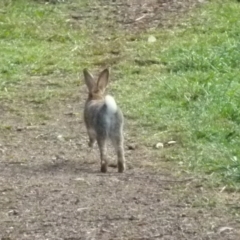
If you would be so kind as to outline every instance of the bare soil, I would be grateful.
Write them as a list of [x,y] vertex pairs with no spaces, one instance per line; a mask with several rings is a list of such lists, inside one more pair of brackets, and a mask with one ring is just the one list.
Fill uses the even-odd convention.
[[[132,132],[136,130],[129,128],[125,130],[126,138],[127,171],[120,175],[115,168],[110,168],[107,174],[100,173],[100,165],[97,148],[91,153],[87,146],[87,136],[82,120],[83,103],[86,96],[81,87],[74,86],[75,94],[63,100],[51,101],[43,105],[25,101],[15,102],[7,101],[2,103],[0,107],[0,119],[1,123],[0,136],[0,239],[5,240],[41,240],[60,240],[94,239],[99,240],[122,239],[137,240],[154,239],[175,240],[186,239],[193,240],[208,239],[235,240],[240,239],[240,225],[232,218],[223,202],[217,198],[223,195],[213,189],[206,189],[202,179],[185,177],[177,178],[164,168],[159,171],[144,167],[144,162],[150,162],[156,157],[152,149],[145,146],[132,137]],[[162,14],[167,17],[166,9],[174,9],[176,15],[188,10],[195,5],[194,1],[172,1],[141,1],[142,7],[137,7],[133,14],[129,14],[127,4],[136,4],[136,1],[112,1],[112,4],[117,4],[118,11],[127,13],[118,16],[120,24],[136,27],[136,22],[126,24],[126,19],[139,17],[143,8],[154,9],[150,14],[153,20],[144,17],[145,26],[159,26]],[[45,118],[32,126],[31,115],[43,113]],[[112,162],[116,161],[113,152],[109,150],[109,157]],[[19,91],[25,91],[27,86],[19,85]],[[14,107],[22,110],[21,114],[13,110]],[[38,88],[44,87],[39,84],[33,84]],[[160,10],[161,14],[154,14]],[[99,1],[103,4],[108,1]],[[179,8],[175,6],[184,6]]]

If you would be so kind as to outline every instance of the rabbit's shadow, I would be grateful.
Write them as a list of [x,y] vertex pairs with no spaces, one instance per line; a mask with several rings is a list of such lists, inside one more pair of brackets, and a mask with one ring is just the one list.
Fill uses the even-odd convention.
[[90,173],[92,174],[99,173],[100,165],[100,160],[98,156],[98,152],[94,150],[92,151],[85,152],[85,153],[78,157],[68,158],[62,157],[60,156],[53,160],[49,160],[44,163],[41,163],[38,167],[38,169],[45,173],[60,173],[71,174]]
[[76,174],[79,173],[97,173],[97,162],[89,161],[85,160],[85,161],[70,160],[60,159],[55,160],[57,161],[51,162],[49,161],[44,163],[39,166],[38,167],[39,170],[46,173],[62,173],[60,172]]
[[[41,165],[36,166],[36,170],[41,172],[53,174],[54,173],[58,173],[73,174],[73,175],[78,174],[97,174],[101,173],[100,168],[100,157],[98,151],[99,150],[94,150],[90,153],[88,153],[84,156],[78,159],[74,158],[75,159],[68,159],[60,158],[53,161],[48,161],[44,163],[41,163]],[[109,173],[113,173],[117,172],[117,161],[116,157],[112,151],[110,149],[108,157],[108,171]]]
[[[71,174],[75,175],[82,174],[100,174],[100,162],[98,161],[88,161],[80,162],[68,160],[69,161],[61,160],[60,160],[53,163],[48,162],[41,165],[42,166],[37,169],[47,174],[47,173],[51,174],[58,173]],[[108,171],[109,173],[117,171],[117,165],[118,164],[110,162],[112,163],[109,163]]]
[[[98,150],[96,146],[92,151],[86,151],[78,156],[58,156],[53,159],[51,157],[45,158],[41,157],[38,159],[33,160],[24,162],[13,162],[15,163],[7,162],[0,162],[0,167],[6,170],[6,174],[8,173],[11,175],[15,174],[28,176],[35,175],[46,175],[44,176],[51,175],[49,176],[58,175],[68,175],[91,174],[97,174],[101,173],[100,170],[100,158]],[[114,152],[109,149],[108,154],[109,152],[109,165],[108,172],[117,172],[116,166],[117,168],[117,160]]]

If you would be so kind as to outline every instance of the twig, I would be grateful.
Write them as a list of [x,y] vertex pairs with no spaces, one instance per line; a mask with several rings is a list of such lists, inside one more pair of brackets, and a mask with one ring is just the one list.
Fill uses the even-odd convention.
[[139,17],[136,19],[135,20],[135,21],[139,21],[145,18],[146,16],[147,15],[142,15],[144,16]]
[[[176,183],[181,183],[191,181],[195,179],[198,180],[200,180],[199,178],[189,177],[191,178],[181,179],[183,180],[178,180],[162,179],[156,179],[163,182]],[[127,177],[125,176],[129,177],[141,179],[145,178],[145,179],[147,178],[151,180],[152,179],[147,176],[138,176],[130,175],[126,175],[122,177]],[[106,173],[102,174],[97,174],[97,176],[115,176],[118,174],[116,173],[117,174],[111,173]],[[206,178],[202,178],[201,180],[207,180],[206,179]],[[154,176],[153,174],[152,176]]]

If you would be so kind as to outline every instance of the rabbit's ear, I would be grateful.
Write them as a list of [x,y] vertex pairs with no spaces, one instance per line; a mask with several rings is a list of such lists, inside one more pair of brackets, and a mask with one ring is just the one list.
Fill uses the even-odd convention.
[[91,91],[93,88],[95,84],[95,82],[93,76],[89,73],[90,72],[86,69],[83,70],[84,78],[84,79],[89,91]]
[[109,77],[109,69],[107,68],[105,69],[100,73],[97,84],[99,90],[103,91],[104,92],[108,83]]

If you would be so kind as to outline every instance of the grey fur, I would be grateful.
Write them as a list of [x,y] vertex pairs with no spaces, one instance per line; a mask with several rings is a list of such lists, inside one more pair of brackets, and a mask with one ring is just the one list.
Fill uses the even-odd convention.
[[88,99],[86,101],[84,111],[84,119],[88,134],[89,138],[89,146],[92,148],[96,140],[100,151],[101,165],[101,172],[107,172],[108,163],[106,151],[106,146],[107,140],[111,141],[116,152],[118,160],[118,172],[123,172],[125,168],[125,164],[124,149],[123,145],[124,141],[123,132],[123,124],[124,122],[123,115],[119,107],[115,109],[110,106],[111,104],[107,103],[104,93],[108,80],[109,73],[108,69],[103,70],[100,74],[98,81],[94,81],[92,75],[84,68],[84,74],[85,82],[88,87],[89,93]]

